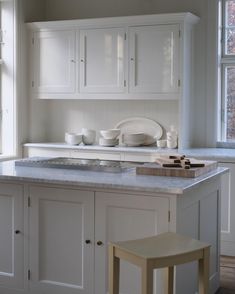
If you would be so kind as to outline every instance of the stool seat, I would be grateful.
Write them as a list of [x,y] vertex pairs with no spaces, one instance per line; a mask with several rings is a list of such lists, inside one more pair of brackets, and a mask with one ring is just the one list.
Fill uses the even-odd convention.
[[142,294],[153,294],[153,270],[156,269],[166,267],[168,268],[168,294],[174,294],[174,266],[194,261],[198,261],[199,269],[199,294],[209,294],[209,263],[210,245],[206,243],[184,236],[174,233],[169,232],[146,238],[121,242],[109,243],[109,294],[119,294],[119,282],[120,258],[140,267],[142,272]]
[[188,253],[192,253],[194,252],[210,246],[209,244],[188,237],[173,233],[169,232],[158,235],[141,239],[120,242],[110,243],[116,247],[134,255],[136,255],[146,259],[159,258],[172,257]]

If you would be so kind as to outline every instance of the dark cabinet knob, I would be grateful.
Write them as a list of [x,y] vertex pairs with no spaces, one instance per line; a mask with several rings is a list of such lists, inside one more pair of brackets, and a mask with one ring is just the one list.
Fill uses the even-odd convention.
[[85,240],[86,245],[87,244],[91,244],[91,240]]
[[100,246],[104,245],[103,244],[103,242],[101,241],[97,241],[97,245]]
[[20,234],[20,230],[15,230],[15,234]]

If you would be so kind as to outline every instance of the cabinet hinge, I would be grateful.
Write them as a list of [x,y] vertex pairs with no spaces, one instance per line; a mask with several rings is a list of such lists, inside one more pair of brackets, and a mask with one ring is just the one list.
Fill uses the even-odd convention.
[[124,80],[124,87],[126,87],[126,80]]
[[127,40],[127,33],[125,33],[124,36],[124,40]]
[[32,206],[31,205],[31,200],[29,196],[28,198],[28,207]]
[[170,222],[171,218],[171,213],[172,212],[168,211],[168,222]]
[[29,269],[28,271],[27,277],[28,275],[27,279],[28,278],[29,281],[31,278],[31,273]]
[[179,39],[181,36],[181,30],[179,30]]
[[178,83],[178,87],[182,86],[181,85],[181,82],[179,78]]
[[34,87],[34,81],[32,81],[32,87]]

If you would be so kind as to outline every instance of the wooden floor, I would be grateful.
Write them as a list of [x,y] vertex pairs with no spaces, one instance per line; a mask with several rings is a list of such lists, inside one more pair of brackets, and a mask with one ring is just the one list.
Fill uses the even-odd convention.
[[235,294],[235,257],[229,257],[221,256],[220,263],[220,279],[221,287],[217,294]]

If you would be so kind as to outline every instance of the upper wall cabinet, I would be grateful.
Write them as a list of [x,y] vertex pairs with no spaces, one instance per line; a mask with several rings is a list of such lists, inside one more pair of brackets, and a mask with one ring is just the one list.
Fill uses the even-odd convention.
[[30,81],[32,97],[48,99],[114,99],[118,100],[125,99],[134,99],[149,100],[153,99],[170,100],[176,99],[181,100],[192,95],[190,91],[192,66],[192,28],[199,18],[189,13],[178,13],[174,14],[150,15],[96,19],[61,21],[45,22],[28,24],[32,36],[30,76],[34,78]]
[[32,86],[35,92],[36,93],[45,95],[50,94],[68,94],[75,93],[76,88],[75,79],[76,74],[75,55],[75,31],[71,30],[59,30],[53,31],[40,31],[34,33],[32,45],[33,45],[33,75],[34,79],[32,82]]
[[124,93],[124,75],[125,49],[124,43],[125,41],[125,28],[98,28],[96,29],[81,30],[80,33],[80,93]]
[[179,89],[178,80],[180,79],[179,64],[179,32],[180,30],[178,25],[156,25],[154,26],[139,26],[130,28],[129,34],[130,40],[129,52],[130,58],[129,62],[130,76],[130,93],[178,93]]

